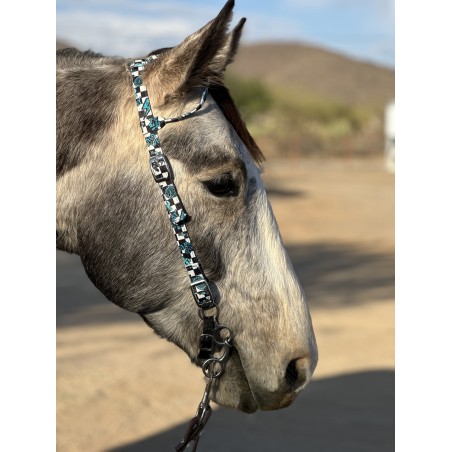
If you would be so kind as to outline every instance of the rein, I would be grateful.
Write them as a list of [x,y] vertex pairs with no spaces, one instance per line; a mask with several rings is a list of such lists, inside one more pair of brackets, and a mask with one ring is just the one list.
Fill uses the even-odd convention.
[[183,120],[197,112],[203,105],[207,97],[208,89],[204,89],[200,100],[195,108],[179,116],[171,118],[154,117],[147,90],[140,75],[146,64],[156,59],[159,55],[152,55],[146,59],[139,59],[130,64],[136,102],[141,128],[150,156],[150,166],[155,181],[160,188],[173,232],[175,236],[184,266],[190,279],[191,291],[195,302],[199,310],[199,315],[203,322],[203,330],[200,337],[198,358],[202,363],[201,368],[207,381],[203,396],[195,415],[189,423],[185,436],[175,448],[177,452],[184,451],[193,440],[193,451],[195,451],[202,431],[211,415],[210,394],[213,382],[223,374],[232,346],[232,335],[230,330],[225,326],[218,323],[219,310],[210,289],[208,280],[197,257],[186,226],[190,218],[181,201],[174,183],[174,175],[167,156],[163,153],[158,135],[158,130],[170,123]]

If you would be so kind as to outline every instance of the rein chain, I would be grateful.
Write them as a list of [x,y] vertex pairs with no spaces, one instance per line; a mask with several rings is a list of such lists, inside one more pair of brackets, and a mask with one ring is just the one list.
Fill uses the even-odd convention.
[[150,156],[150,165],[153,176],[160,188],[171,225],[184,265],[189,277],[193,297],[199,309],[199,315],[203,322],[203,331],[200,337],[200,342],[198,358],[202,363],[202,370],[207,382],[202,399],[199,405],[195,416],[190,422],[184,438],[175,448],[176,452],[184,451],[193,440],[193,451],[195,451],[202,431],[211,415],[210,394],[214,379],[218,378],[223,374],[232,344],[232,335],[230,330],[225,326],[218,323],[219,308],[216,304],[209,286],[208,280],[196,255],[186,225],[190,218],[181,201],[174,183],[174,176],[168,159],[163,153],[157,131],[168,123],[180,121],[192,115],[200,109],[206,100],[208,89],[204,89],[200,100],[195,108],[179,116],[171,118],[154,117],[147,90],[140,75],[146,64],[156,59],[159,55],[152,55],[146,59],[139,59],[130,64],[134,90],[141,128]]

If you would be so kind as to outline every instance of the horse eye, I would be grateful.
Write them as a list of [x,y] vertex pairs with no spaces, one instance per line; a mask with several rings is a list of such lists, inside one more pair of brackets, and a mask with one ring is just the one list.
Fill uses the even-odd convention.
[[211,194],[217,197],[230,197],[237,196],[239,191],[239,187],[237,183],[231,174],[225,173],[214,178],[210,180],[203,182],[204,186],[208,189]]

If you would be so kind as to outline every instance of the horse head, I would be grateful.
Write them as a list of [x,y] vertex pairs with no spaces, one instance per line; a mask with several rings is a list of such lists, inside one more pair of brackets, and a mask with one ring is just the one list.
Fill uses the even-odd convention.
[[[317,349],[306,299],[286,252],[261,179],[262,155],[246,128],[224,84],[224,72],[237,50],[244,19],[229,33],[233,2],[229,0],[219,15],[176,47],[159,51],[160,56],[143,70],[142,75],[155,114],[162,117],[181,114],[195,105],[205,87],[209,88],[208,98],[200,110],[183,121],[166,125],[159,133],[163,150],[169,158],[179,194],[190,217],[187,228],[219,308],[220,321],[232,330],[234,347],[223,376],[215,382],[211,398],[219,404],[249,412],[282,408],[290,404],[309,381],[317,363]],[[57,69],[57,247],[78,254],[90,279],[107,298],[124,309],[138,313],[154,331],[183,349],[195,364],[199,365],[198,348],[202,325],[170,226],[160,192],[152,177],[138,120],[129,69],[130,61],[72,49],[59,52]]]

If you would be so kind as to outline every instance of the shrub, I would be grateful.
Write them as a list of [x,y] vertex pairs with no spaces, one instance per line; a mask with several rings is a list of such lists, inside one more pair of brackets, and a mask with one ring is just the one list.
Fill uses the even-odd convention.
[[247,80],[235,77],[236,76],[226,75],[226,85],[229,89],[233,98],[245,121],[249,121],[257,114],[265,112],[269,110],[273,104],[271,94],[264,84],[258,80],[247,79]]

